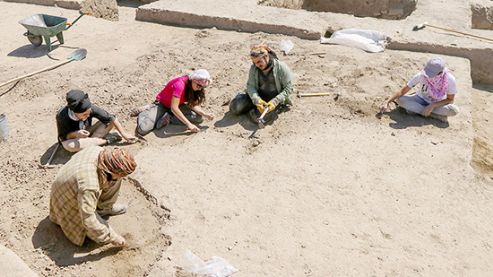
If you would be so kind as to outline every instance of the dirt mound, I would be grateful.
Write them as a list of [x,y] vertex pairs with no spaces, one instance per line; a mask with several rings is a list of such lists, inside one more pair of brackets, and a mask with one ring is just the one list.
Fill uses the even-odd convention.
[[118,21],[119,18],[117,0],[86,0],[81,3],[81,12],[88,13],[96,17],[101,18],[112,21]]

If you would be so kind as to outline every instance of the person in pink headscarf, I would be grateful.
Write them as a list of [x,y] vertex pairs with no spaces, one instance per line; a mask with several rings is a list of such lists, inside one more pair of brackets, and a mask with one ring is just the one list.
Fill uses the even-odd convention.
[[[410,113],[420,114],[425,117],[431,117],[446,122],[449,116],[455,116],[459,111],[458,107],[453,104],[457,90],[455,77],[448,71],[443,60],[438,57],[434,57],[427,62],[422,71],[419,72],[399,91],[390,96],[382,105],[380,109],[381,114],[390,110],[390,103],[396,100],[398,105]],[[415,85],[420,85],[415,95],[406,95]]]

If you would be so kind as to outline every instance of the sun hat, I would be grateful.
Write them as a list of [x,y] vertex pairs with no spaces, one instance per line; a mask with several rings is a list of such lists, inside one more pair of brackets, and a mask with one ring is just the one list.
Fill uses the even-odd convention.
[[82,113],[88,110],[91,106],[92,105],[87,94],[88,93],[86,93],[80,90],[74,89],[69,91],[66,95],[66,99],[68,107],[74,112],[77,113]]
[[445,67],[445,63],[444,62],[441,58],[437,57],[432,57],[434,58],[429,59],[424,68],[424,71],[427,76],[427,77],[432,78],[436,76],[443,71]]

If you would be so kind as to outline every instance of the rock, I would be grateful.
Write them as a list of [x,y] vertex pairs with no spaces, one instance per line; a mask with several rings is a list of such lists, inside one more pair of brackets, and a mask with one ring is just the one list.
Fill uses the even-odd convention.
[[[33,277],[38,275],[32,271],[24,262],[23,260],[19,258],[16,254],[9,249],[0,244],[0,267],[4,273],[8,273],[8,276],[15,277]],[[48,271],[50,271],[49,267],[44,268]]]
[[262,143],[257,139],[253,141],[252,144],[253,147],[256,147]]

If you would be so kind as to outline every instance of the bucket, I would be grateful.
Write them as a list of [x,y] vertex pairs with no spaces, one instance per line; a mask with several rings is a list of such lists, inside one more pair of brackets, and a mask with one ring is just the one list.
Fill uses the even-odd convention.
[[8,123],[7,116],[4,114],[0,114],[0,140],[7,140],[9,133]]

